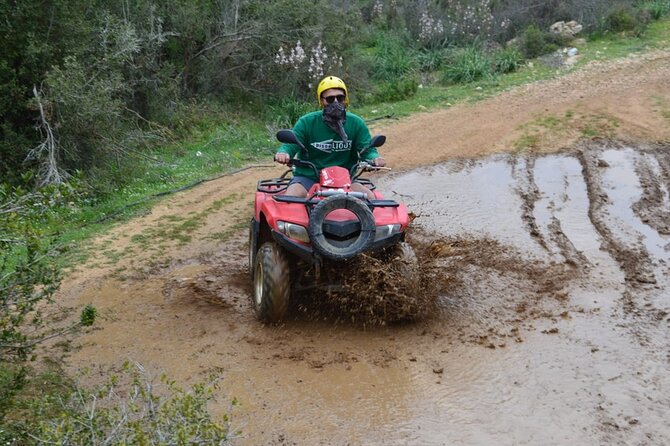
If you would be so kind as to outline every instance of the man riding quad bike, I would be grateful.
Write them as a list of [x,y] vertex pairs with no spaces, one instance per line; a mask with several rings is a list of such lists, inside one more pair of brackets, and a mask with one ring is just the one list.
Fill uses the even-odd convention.
[[339,284],[329,283],[327,274],[364,253],[389,257],[394,254],[415,263],[416,259],[408,244],[403,243],[410,218],[404,205],[383,198],[370,180],[359,178],[363,171],[382,168],[385,163],[376,150],[386,142],[383,136],[371,137],[365,122],[359,117],[346,111],[349,100],[346,85],[338,77],[328,76],[317,85],[317,98],[323,110],[306,114],[299,119],[293,130],[281,130],[276,135],[282,144],[274,159],[293,168],[279,178],[259,181],[255,198],[254,215],[250,224],[249,262],[254,288],[254,307],[258,318],[265,321],[277,321],[285,315],[291,295],[308,288],[326,288],[330,290]]
[[[249,243],[249,263],[253,286],[253,300],[255,312],[259,319],[268,322],[278,321],[285,316],[289,301],[296,291],[312,288],[328,288],[334,285],[322,280],[323,269],[350,261],[361,254],[395,256],[410,264],[417,263],[411,247],[404,241],[410,219],[405,205],[385,199],[370,180],[359,178],[362,171],[376,169],[367,162],[363,161],[356,164],[351,172],[339,166],[327,167],[318,172],[320,181],[312,186],[304,198],[284,194],[291,180],[291,169],[279,178],[258,181],[253,216],[251,220]],[[291,130],[282,130],[276,135],[280,141],[301,145]],[[366,193],[351,190],[353,180],[371,189],[375,199],[370,199]],[[288,165],[316,169],[311,161],[292,159]],[[386,141],[382,135],[371,139],[371,147],[380,146]]]

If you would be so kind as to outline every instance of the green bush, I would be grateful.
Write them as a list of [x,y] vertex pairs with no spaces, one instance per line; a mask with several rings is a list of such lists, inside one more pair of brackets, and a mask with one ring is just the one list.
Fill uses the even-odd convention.
[[501,50],[495,53],[493,63],[495,72],[502,74],[516,71],[522,64],[524,60],[523,55],[519,50],[513,47],[509,47]]
[[622,5],[618,5],[608,13],[609,14],[605,17],[604,24],[605,30],[616,32],[620,32],[631,31],[637,28],[639,24],[634,13],[630,7]]
[[393,82],[399,79],[402,79],[414,73],[416,69],[416,52],[408,46],[404,38],[386,36],[386,37],[380,40],[376,51],[371,69],[371,77],[378,81],[388,81]]
[[[6,415],[15,409],[14,404],[14,396],[21,391],[25,385],[26,379],[26,374],[27,370],[22,366],[17,364],[11,363],[0,362],[0,425],[3,425]],[[0,442],[4,439],[0,435]]]
[[418,83],[415,77],[406,77],[408,78],[403,78],[379,83],[374,89],[372,94],[366,102],[376,103],[379,102],[393,102],[407,99],[415,95],[418,89]]
[[33,442],[40,444],[64,444],[91,445],[95,444],[160,445],[229,444],[229,416],[225,415],[219,420],[215,420],[208,410],[208,403],[213,400],[216,383],[194,385],[188,390],[183,389],[164,376],[157,384],[139,364],[134,367],[126,366],[124,374],[113,378],[105,385],[93,390],[75,388],[70,397],[61,403],[51,400],[42,405],[51,408],[49,417],[40,416],[27,428]]
[[670,13],[670,0],[653,0],[644,4],[643,7],[649,14],[652,19],[657,20]]
[[469,47],[456,50],[449,59],[448,63],[443,72],[443,80],[448,83],[467,83],[490,77],[493,75],[491,68],[492,64],[489,56],[478,45],[474,45]]
[[444,64],[446,56],[445,55],[445,51],[441,49],[425,49],[417,54],[417,60],[420,72],[432,72],[441,69]]
[[210,413],[208,407],[218,387],[216,379],[193,385],[187,390],[178,386],[164,375],[158,380],[149,375],[141,365],[125,364],[120,374],[111,376],[105,384],[91,388],[82,387],[65,374],[58,363],[45,361],[42,372],[29,371],[26,378],[24,369],[9,368],[0,362],[0,391],[6,387],[13,389],[11,395],[0,394],[0,440],[1,444],[41,445],[45,444],[76,445],[110,444],[117,445],[183,445],[208,444],[227,445],[230,439],[230,413],[236,404],[235,399],[231,402],[228,411],[216,420]]
[[60,284],[60,276],[56,262],[57,252],[51,244],[51,240],[39,224],[54,217],[60,204],[60,190],[56,189],[48,193],[30,194],[22,190],[0,185],[0,355],[4,360],[15,359],[24,359],[32,349],[34,340],[39,339],[43,323],[40,313],[36,310],[41,302],[49,300]]
[[289,97],[272,101],[267,108],[265,121],[272,122],[274,127],[279,128],[292,128],[300,117],[306,113],[316,110],[318,107],[316,100],[316,94],[314,94],[312,103],[302,101]]
[[555,51],[559,46],[549,40],[549,33],[544,33],[540,28],[535,25],[531,25],[527,27],[522,36],[521,45],[521,49],[525,58],[531,59],[550,52]]

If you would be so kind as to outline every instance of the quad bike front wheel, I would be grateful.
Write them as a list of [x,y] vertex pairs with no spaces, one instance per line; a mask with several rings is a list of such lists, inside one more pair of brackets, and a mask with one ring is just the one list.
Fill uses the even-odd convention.
[[258,246],[258,235],[255,229],[255,222],[252,217],[250,224],[249,231],[248,259],[249,271],[250,277],[253,282],[254,278],[254,274],[256,255],[257,250]]
[[287,312],[290,293],[290,268],[288,260],[282,249],[275,242],[266,242],[260,246],[255,256],[255,261],[253,270],[254,278],[254,297],[253,302],[256,315],[259,319],[265,322],[275,322],[281,320]]

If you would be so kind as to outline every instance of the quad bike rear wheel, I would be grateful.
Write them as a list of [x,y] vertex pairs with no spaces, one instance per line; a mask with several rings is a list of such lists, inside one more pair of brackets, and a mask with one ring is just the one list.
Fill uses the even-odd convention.
[[254,276],[254,308],[257,318],[265,322],[275,322],[281,320],[287,312],[290,294],[290,267],[287,257],[281,248],[275,242],[266,242],[260,246],[255,256],[255,261],[253,270]]

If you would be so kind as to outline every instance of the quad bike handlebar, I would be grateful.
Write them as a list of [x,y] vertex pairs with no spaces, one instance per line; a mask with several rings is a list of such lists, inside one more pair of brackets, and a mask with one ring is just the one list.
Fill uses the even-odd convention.
[[287,163],[288,168],[289,167],[304,167],[312,169],[314,171],[316,178],[319,178],[320,173],[318,168],[312,162],[295,158],[291,158]]
[[[353,180],[358,178],[364,172],[380,170],[390,170],[390,168],[377,166],[372,163],[368,160],[363,160],[355,164],[350,170],[350,175]],[[298,139],[294,132],[289,129],[282,129],[277,132],[276,136],[279,141],[284,143],[297,145],[307,159],[308,153],[304,145]],[[291,158],[286,164],[290,167],[305,167],[313,170],[317,179],[320,175],[319,169],[311,162],[304,159]],[[371,138],[369,145],[364,149],[358,153],[359,159],[373,147],[380,147],[385,144],[386,138],[384,135],[376,135]]]
[[368,161],[360,161],[352,167],[350,173],[353,181],[358,178],[365,172],[377,171],[384,170],[391,170],[391,168],[378,166]]
[[[360,161],[353,166],[350,171],[350,174],[353,181],[359,177],[365,172],[384,170],[390,170],[392,168],[377,166],[368,161]],[[317,178],[319,177],[319,170],[314,163],[296,158],[291,158],[286,165],[289,167],[305,167],[313,170]]]

